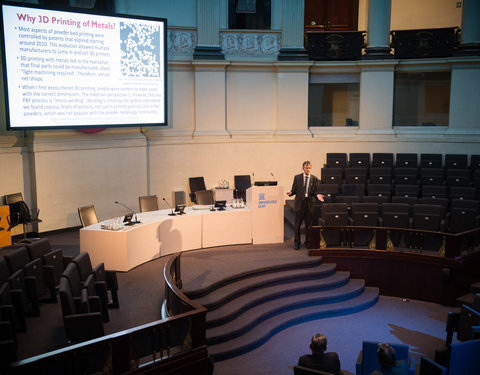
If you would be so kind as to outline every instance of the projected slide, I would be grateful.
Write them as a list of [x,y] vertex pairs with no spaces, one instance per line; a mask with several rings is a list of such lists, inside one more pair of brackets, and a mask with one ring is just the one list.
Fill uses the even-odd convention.
[[8,123],[11,129],[71,127],[129,126],[166,123],[166,58],[165,43],[166,21],[162,19],[147,19],[104,16],[87,13],[67,12],[3,4],[2,8],[4,55],[6,70]]

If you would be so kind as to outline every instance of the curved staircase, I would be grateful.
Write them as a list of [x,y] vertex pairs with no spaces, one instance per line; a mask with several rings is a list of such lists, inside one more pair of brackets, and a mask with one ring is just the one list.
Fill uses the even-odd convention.
[[198,290],[182,290],[189,298],[207,308],[206,335],[209,353],[216,362],[235,357],[257,348],[278,332],[294,325],[328,316],[350,314],[370,307],[378,300],[378,288],[365,287],[363,280],[351,279],[349,272],[336,271],[336,264],[322,263],[321,256],[314,259],[305,260],[250,271],[229,277]]

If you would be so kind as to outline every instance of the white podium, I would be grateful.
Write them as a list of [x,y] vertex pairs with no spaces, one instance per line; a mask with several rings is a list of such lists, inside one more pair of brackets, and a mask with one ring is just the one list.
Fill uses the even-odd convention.
[[253,186],[247,189],[247,207],[251,209],[252,219],[252,244],[280,243],[284,241],[284,207],[283,186]]

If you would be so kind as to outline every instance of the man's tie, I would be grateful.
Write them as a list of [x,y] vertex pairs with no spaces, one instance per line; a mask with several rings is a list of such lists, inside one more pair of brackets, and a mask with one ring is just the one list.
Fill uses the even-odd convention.
[[304,187],[305,197],[306,199],[308,196],[308,192],[309,180],[309,176],[306,176],[305,179]]

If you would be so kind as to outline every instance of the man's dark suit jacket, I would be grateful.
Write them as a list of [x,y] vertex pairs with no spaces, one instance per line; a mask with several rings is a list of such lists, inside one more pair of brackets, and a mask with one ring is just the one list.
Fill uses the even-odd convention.
[[[295,176],[291,191],[293,196],[295,194],[295,208],[294,206],[295,211],[299,211],[301,209],[301,205],[303,197],[302,192],[303,192],[304,178],[304,174],[302,173]],[[311,174],[309,175],[310,179],[308,191],[307,206],[310,211],[313,212],[313,207],[315,203],[318,187],[319,181],[317,177]]]
[[328,372],[334,374],[341,374],[340,369],[340,362],[337,353],[333,352],[326,353],[319,353],[303,355],[299,359],[298,365],[309,368],[322,371]]

